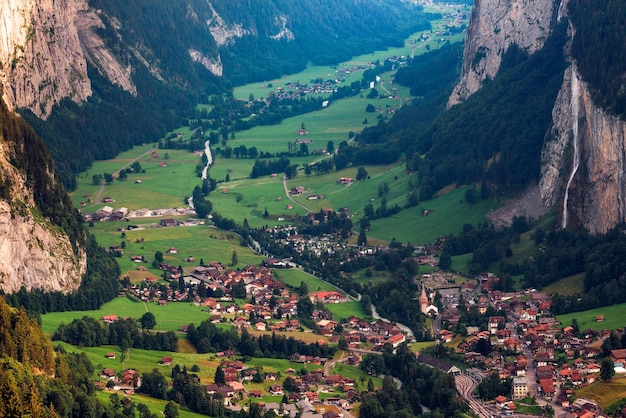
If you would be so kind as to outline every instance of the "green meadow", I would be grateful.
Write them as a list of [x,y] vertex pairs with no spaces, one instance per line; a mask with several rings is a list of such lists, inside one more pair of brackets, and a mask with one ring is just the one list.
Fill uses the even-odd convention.
[[584,292],[584,286],[585,272],[581,273],[564,278],[545,287],[541,291],[544,293],[550,295],[554,293],[560,294],[565,296],[569,296],[577,294],[580,294]]
[[[464,224],[469,223],[475,225],[486,221],[485,215],[491,210],[497,208],[498,204],[492,200],[479,200],[473,205],[464,201],[465,188],[457,188],[428,201],[421,202],[418,206],[403,210],[399,213],[390,217],[373,221],[371,230],[367,235],[376,238],[390,240],[394,238],[401,242],[409,242],[414,244],[434,242],[439,237],[460,232]],[[421,214],[424,209],[428,210],[428,215]],[[375,200],[374,207],[378,206]]]
[[[282,174],[251,180],[249,176],[254,161],[250,159],[222,158],[217,151],[221,144],[213,144],[214,163],[210,171],[210,176],[220,182],[218,189],[209,196],[215,211],[240,223],[246,218],[251,227],[290,223],[310,210],[318,211],[322,208],[348,207],[350,211],[360,213],[368,202],[378,206],[378,187],[386,183],[391,190],[385,196],[389,206],[405,204],[410,182],[417,184],[417,177],[406,174],[402,161],[393,166],[368,166],[369,180],[347,186],[336,185],[339,177],[355,177],[357,167],[322,175],[305,176],[301,170],[296,178],[288,182],[288,187],[303,185],[307,188],[307,194],[324,195],[324,200],[309,200],[304,196],[295,197],[301,205],[294,205],[286,198],[282,183]],[[325,147],[331,140],[337,147],[341,141],[347,141],[351,132],[357,133],[366,127],[378,123],[377,118],[388,119],[392,111],[412,99],[407,88],[392,84],[394,71],[382,75],[376,90],[394,89],[395,98],[367,99],[368,90],[364,90],[360,95],[332,102],[328,107],[318,111],[286,119],[277,126],[260,126],[236,133],[236,137],[226,142],[229,147],[256,147],[259,151],[276,153],[288,151],[288,143],[297,139],[296,131],[304,125],[308,133],[304,138],[313,142],[308,146],[310,152]],[[79,204],[95,194],[98,188],[92,184],[92,175],[107,172],[115,172],[138,157],[146,173],[130,174],[127,181],[116,181],[105,187],[103,195],[115,198],[114,208],[123,206],[131,209],[177,207],[185,206],[184,199],[200,181],[195,172],[195,166],[200,163],[200,156],[185,151],[169,150],[158,150],[158,158],[151,158],[151,144],[146,147],[136,147],[111,160],[94,163],[90,170],[79,177],[78,191],[73,194],[74,201]],[[405,211],[390,218],[372,222],[371,238],[387,241],[393,238],[403,241],[420,242],[431,241],[440,235],[457,232],[464,223],[484,222],[483,214],[494,204],[458,205],[461,194],[449,193],[439,198],[423,204],[435,210],[431,219],[421,219],[420,207]],[[234,96],[246,100],[251,92],[258,98],[267,95],[269,85],[282,86],[295,81],[306,83],[315,78],[333,76],[338,69],[365,65],[392,56],[405,56],[422,53],[441,45],[441,39],[436,40],[434,35],[426,42],[415,42],[422,33],[417,33],[406,39],[403,46],[356,57],[336,68],[310,66],[303,72],[267,82],[250,84],[235,89]],[[289,158],[293,164],[305,165],[325,157],[311,155]],[[188,127],[181,127],[174,132],[184,141],[192,134]],[[442,19],[433,23],[433,33],[454,22]],[[362,71],[353,71],[344,82],[348,83],[360,79]],[[373,113],[364,112],[367,104],[374,104],[379,111]],[[101,206],[90,207],[88,202],[82,210],[95,210]],[[449,41],[461,40],[462,35],[454,35]],[[435,7],[430,12],[447,10]],[[230,181],[223,182],[228,174]],[[266,208],[269,216],[264,217]]]
[[310,274],[298,269],[293,268],[291,269],[286,269],[274,270],[276,277],[289,286],[293,288],[298,288],[303,281],[306,284],[309,292],[320,291],[318,290],[329,291],[337,291],[338,289],[331,284],[320,279]]
[[[608,329],[612,330],[626,326],[626,303],[598,308],[585,311],[571,313],[557,316],[557,319],[563,327],[571,325],[573,319],[576,319],[580,330],[590,329],[599,330]],[[596,316],[603,315],[605,319],[600,322],[596,322]]]
[[[241,237],[233,232],[220,230],[206,225],[163,227],[158,226],[159,219],[140,218],[131,220],[130,224],[140,227],[136,229],[119,231],[119,227],[126,227],[128,223],[116,222],[103,222],[97,223],[90,230],[95,236],[99,244],[106,248],[111,245],[120,245],[123,241],[125,246],[123,256],[117,259],[123,275],[128,275],[133,280],[142,280],[150,276],[161,277],[162,271],[152,268],[152,262],[157,251],[163,253],[164,261],[172,265],[180,266],[189,271],[198,264],[202,258],[205,262],[216,261],[227,265],[231,264],[233,251],[237,253],[238,264],[232,268],[242,267],[249,264],[259,265],[264,258],[254,253],[248,246],[241,246]],[[138,263],[131,261],[130,256],[143,256],[148,262]],[[175,254],[168,254],[167,251],[172,246],[179,251]],[[196,260],[190,263],[183,260],[192,255]]]
[[42,330],[49,335],[53,334],[61,323],[68,324],[77,318],[81,318],[87,316],[99,319],[103,316],[108,315],[116,315],[121,318],[130,317],[138,320],[144,313],[149,312],[154,313],[157,324],[154,330],[169,331],[179,331],[182,325],[186,325],[190,323],[194,323],[198,325],[203,321],[207,319],[209,315],[206,311],[206,307],[197,306],[189,302],[176,302],[161,306],[154,302],[149,302],[133,301],[126,297],[122,296],[115,299],[105,304],[98,310],[88,311],[54,312],[41,315]]
[[351,302],[347,302],[327,304],[324,305],[325,308],[332,313],[334,320],[339,322],[352,316],[356,316],[363,319],[367,317],[360,303],[356,301]]
[[[138,394],[129,395],[136,405],[143,404],[147,406],[151,413],[155,413],[161,416],[168,401],[166,400],[162,400]],[[179,413],[178,418],[195,418],[206,417],[203,415],[185,410],[179,407],[178,411]],[[101,402],[106,403],[110,402],[110,397],[114,392],[106,390],[107,391],[99,391],[95,394]],[[119,397],[123,395],[118,393]]]

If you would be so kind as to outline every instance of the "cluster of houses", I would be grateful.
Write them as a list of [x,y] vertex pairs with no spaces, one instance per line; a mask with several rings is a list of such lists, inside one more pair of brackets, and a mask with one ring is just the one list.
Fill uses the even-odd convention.
[[[489,289],[497,278],[492,275],[484,275],[479,278],[487,292],[483,294],[472,293],[477,284],[468,285],[461,289],[464,298],[472,303],[467,304],[468,310],[473,306],[482,314],[490,306],[501,312],[507,312],[507,317],[496,315],[490,316],[485,327],[468,326],[464,329],[466,337],[457,347],[457,353],[463,357],[466,364],[481,368],[487,373],[496,373],[503,379],[511,378],[512,383],[510,397],[501,396],[495,399],[495,404],[507,415],[515,412],[514,401],[535,395],[574,412],[574,416],[596,417],[600,415],[591,406],[593,402],[585,403],[586,409],[569,403],[574,390],[591,384],[599,379],[601,344],[611,333],[607,330],[599,332],[591,329],[576,333],[573,327],[560,325],[550,312],[551,300],[544,294],[532,291],[509,293]],[[443,327],[437,336],[444,342],[450,342],[456,337],[461,316],[458,307],[451,307],[442,313]],[[626,350],[613,350],[611,357],[617,369],[626,363]],[[478,352],[480,340],[488,341],[493,350],[487,354]],[[532,386],[536,387],[536,393],[530,393]],[[601,321],[605,318],[599,315],[596,321]]]
[[[352,244],[348,244],[343,240],[333,235],[327,234],[320,236],[310,236],[305,238],[298,230],[297,226],[275,226],[266,228],[266,232],[280,245],[288,245],[301,254],[308,252],[319,256],[324,253],[331,254],[340,254],[343,260],[348,261],[356,257],[371,256],[377,251],[387,249],[381,245],[377,247],[371,246],[364,248]],[[318,214],[313,213],[308,215],[313,218]]]

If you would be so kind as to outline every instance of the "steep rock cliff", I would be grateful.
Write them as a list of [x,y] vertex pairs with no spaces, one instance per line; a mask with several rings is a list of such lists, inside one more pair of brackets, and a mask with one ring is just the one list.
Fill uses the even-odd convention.
[[540,182],[540,189],[544,205],[559,207],[561,226],[581,226],[593,233],[604,233],[619,223],[626,220],[626,122],[608,113],[594,104],[587,84],[583,81],[574,64],[566,70],[563,86],[555,103],[553,114],[553,127],[542,151],[542,176]]
[[[36,204],[32,186],[34,181],[29,181],[25,172],[14,165],[20,159],[15,154],[22,152],[20,144],[10,138],[5,137],[7,130],[5,125],[20,122],[4,118],[0,123],[3,132],[0,138],[0,288],[6,293],[12,293],[24,286],[27,290],[38,289],[67,293],[77,289],[86,270],[86,257],[84,249],[72,243],[64,230],[43,216]],[[42,167],[42,172],[47,173],[50,179],[54,178],[51,167]]]
[[[541,157],[541,175],[539,183],[540,194],[543,205],[556,207],[559,224],[563,227],[582,227],[593,233],[604,233],[620,222],[626,222],[626,121],[614,116],[594,103],[591,89],[577,69],[575,60],[570,56],[569,45],[564,50],[565,57],[571,64],[565,71],[562,85],[552,110],[552,127],[546,135]],[[473,10],[464,52],[462,78],[449,99],[448,107],[461,102],[480,89],[486,79],[494,77],[500,68],[502,54],[514,43],[531,54],[541,49],[557,21],[567,14],[568,1],[498,0],[477,0]],[[576,29],[570,22],[569,37],[575,37]]]
[[91,83],[87,73],[87,59],[91,59],[95,66],[109,79],[129,91],[134,92],[134,88],[130,79],[130,67],[121,65],[105,47],[103,42],[93,30],[104,26],[97,13],[89,9],[86,0],[6,0],[0,6],[0,80],[5,87],[3,100],[12,108],[28,108],[38,116],[47,117],[56,103],[65,98],[69,98],[77,102],[86,100],[92,93]]
[[487,78],[493,78],[499,70],[503,53],[513,44],[531,54],[542,48],[553,27],[560,4],[560,0],[539,1],[531,0],[476,0],[471,16],[466,38],[463,58],[462,77],[459,83],[455,88],[448,101],[448,108],[465,100],[479,89]]

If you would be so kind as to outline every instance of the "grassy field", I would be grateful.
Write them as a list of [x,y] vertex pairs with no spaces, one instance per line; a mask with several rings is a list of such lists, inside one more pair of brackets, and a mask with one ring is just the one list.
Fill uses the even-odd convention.
[[356,301],[352,302],[348,302],[333,304],[325,304],[324,307],[331,312],[333,316],[333,320],[338,321],[348,318],[352,316],[356,316],[363,319],[366,318],[366,315],[362,308],[361,304]]
[[601,381],[596,382],[591,385],[579,390],[575,391],[575,397],[579,398],[580,397],[594,400],[604,409],[621,400],[626,397],[626,377],[616,377],[611,381],[606,383]]
[[582,293],[584,290],[584,286],[585,272],[579,274],[573,275],[562,279],[550,285],[543,288],[542,292],[549,295],[555,293],[560,294],[565,296],[569,296]]
[[[394,216],[373,221],[371,231],[367,234],[377,238],[390,240],[394,238],[400,242],[423,243],[434,242],[437,237],[457,233],[461,231],[464,224],[468,223],[475,225],[486,221],[485,215],[491,210],[497,208],[498,204],[491,200],[478,200],[476,204],[472,205],[464,201],[465,188],[458,188],[431,200],[422,202],[416,207],[404,210]],[[422,209],[428,209],[430,213],[426,216],[422,215]]]
[[473,259],[473,253],[467,253],[451,257],[452,261],[452,269],[459,272],[468,273],[469,271],[468,267],[468,263]]
[[[151,412],[162,416],[167,400],[161,400],[138,394],[134,394],[130,396],[135,405],[142,404],[146,405]],[[184,410],[179,407],[179,418],[195,418],[206,417],[204,415]],[[96,395],[101,402],[105,403],[109,403],[110,396],[115,392],[105,390],[107,391],[98,391]],[[117,395],[123,396],[123,394],[119,394]]]
[[105,315],[116,315],[121,318],[130,317],[138,320],[145,312],[152,312],[155,316],[157,323],[155,330],[172,331],[179,331],[182,325],[186,325],[193,322],[197,325],[208,318],[209,314],[205,311],[206,307],[197,306],[191,303],[183,302],[175,302],[162,306],[152,302],[148,303],[132,301],[126,297],[119,297],[101,306],[100,310],[86,311],[56,312],[45,314],[41,316],[42,330],[49,335],[55,332],[58,327],[61,323],[69,324],[72,320],[86,316],[92,317],[98,319]]
[[[110,245],[120,245],[123,241],[125,246],[123,256],[117,259],[123,275],[129,275],[130,279],[142,280],[149,276],[161,277],[162,272],[151,267],[156,251],[162,251],[165,262],[176,266],[181,265],[184,269],[189,270],[198,265],[202,258],[205,262],[214,261],[227,265],[231,264],[233,251],[237,253],[238,265],[231,268],[243,267],[248,264],[259,265],[263,258],[255,254],[250,248],[240,246],[241,238],[233,232],[221,230],[204,225],[171,227],[167,228],[158,227],[158,219],[140,218],[132,219],[131,224],[141,227],[127,231],[119,231],[119,227],[126,227],[127,223],[119,222],[97,222],[91,230],[100,245],[106,248]],[[145,263],[135,263],[130,260],[130,256],[142,256],[148,261]],[[178,254],[166,254],[171,246],[178,250]],[[196,261],[192,263],[188,263],[183,260],[189,256],[193,256]],[[140,267],[148,270],[141,272]],[[143,238],[143,242],[136,241]],[[121,237],[124,232],[125,238]]]
[[[614,305],[585,311],[572,313],[558,316],[557,319],[563,326],[571,325],[572,319],[576,318],[581,331],[589,328],[597,330],[609,329],[612,330],[626,326],[626,303],[622,304]],[[596,315],[603,315],[606,319],[601,322],[596,322]]]
[[289,286],[293,288],[298,288],[303,281],[307,285],[309,292],[320,291],[318,290],[333,291],[339,290],[331,284],[301,270],[297,269],[283,269],[279,270],[274,270],[276,277]]

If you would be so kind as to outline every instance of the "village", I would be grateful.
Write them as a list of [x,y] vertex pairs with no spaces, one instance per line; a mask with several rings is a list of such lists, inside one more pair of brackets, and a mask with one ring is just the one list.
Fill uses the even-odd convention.
[[[577,330],[570,324],[559,324],[550,311],[552,302],[550,297],[533,289],[511,292],[497,291],[498,276],[488,273],[457,282],[452,274],[437,270],[415,278],[421,292],[417,297],[423,315],[433,318],[432,334],[440,344],[451,348],[452,353],[441,357],[414,351],[419,361],[455,375],[458,391],[473,399],[474,392],[482,380],[495,373],[501,381],[510,382],[510,390],[483,402],[479,409],[497,415],[520,416],[516,411],[521,402],[533,402],[544,411],[549,407],[561,416],[592,418],[604,416],[599,406],[591,400],[574,400],[574,391],[600,380],[603,341],[611,336],[611,331]],[[163,262],[157,264],[169,286],[155,277],[148,277],[140,284],[128,284],[125,291],[144,302],[162,304],[189,301],[206,309],[208,321],[258,332],[310,332],[319,335],[321,344],[335,344],[344,339],[348,354],[343,360],[358,367],[363,355],[380,353],[388,343],[394,349],[404,343],[414,342],[398,325],[380,320],[368,320],[354,316],[339,321],[323,306],[327,304],[351,301],[350,297],[340,291],[313,291],[306,295],[315,308],[312,315],[314,328],[305,327],[298,318],[298,303],[302,294],[274,278],[273,269],[297,267],[290,259],[281,260],[269,257],[260,265],[234,270],[215,262],[182,269]],[[346,258],[371,255],[377,248],[366,249],[350,246],[331,235],[304,238],[294,226],[268,228],[269,235],[300,252],[339,254]],[[322,371],[307,377],[297,376],[296,383],[302,390],[289,393],[289,400],[310,401],[314,412],[320,404],[311,392],[311,386],[327,384],[329,378],[344,386],[354,383],[330,374],[323,366],[327,359],[307,359],[319,363]],[[277,380],[266,393],[245,392],[246,370],[230,371],[227,387],[210,389],[223,394],[227,402],[247,396],[260,397],[282,393],[281,380]],[[416,262],[436,269],[437,259],[431,255],[439,248],[435,245],[430,248],[418,248]],[[616,373],[625,373],[626,350],[620,349],[609,352]],[[349,410],[358,393],[340,398],[344,410]],[[160,226],[179,226],[179,222],[162,219]],[[114,246],[109,251],[124,253],[121,248]],[[176,253],[176,248],[163,249],[165,253]],[[353,392],[344,387],[340,390],[346,395]],[[235,303],[236,299],[245,299],[247,303]],[[604,319],[600,314],[595,320],[601,323]],[[195,262],[194,258],[185,258],[186,262]],[[142,257],[134,262],[146,263]],[[116,320],[111,316],[102,320]]]
[[[587,386],[600,379],[603,342],[611,336],[611,331],[577,330],[570,324],[559,324],[550,311],[552,302],[550,297],[533,289],[511,292],[497,291],[498,276],[488,273],[457,282],[453,275],[436,269],[437,259],[430,255],[438,249],[436,245],[431,248],[418,248],[416,262],[436,270],[416,277],[421,292],[416,298],[424,315],[432,318],[432,334],[439,344],[450,348],[449,354],[439,357],[414,351],[419,361],[454,375],[459,393],[475,400],[475,392],[481,381],[495,374],[502,381],[510,382],[510,390],[481,403],[475,412],[507,416],[523,416],[516,412],[521,402],[533,402],[545,412],[549,407],[560,416],[592,418],[604,416],[599,406],[591,400],[573,399],[574,390]],[[296,266],[290,259],[281,260],[269,257],[260,265],[233,270],[216,261],[182,269],[163,262],[157,264],[170,286],[155,277],[148,277],[140,284],[127,284],[125,292],[147,303],[164,304],[189,301],[204,308],[210,321],[256,332],[309,332],[319,335],[319,344],[336,344],[342,339],[347,354],[340,360],[358,367],[364,355],[380,353],[388,343],[394,349],[404,343],[414,342],[398,325],[380,320],[370,320],[353,316],[337,321],[323,305],[351,301],[350,297],[340,291],[313,291],[306,295],[315,309],[312,314],[313,328],[305,327],[298,318],[298,303],[302,295],[274,278],[273,269],[292,268]],[[338,408],[338,417],[351,409],[359,397],[351,379],[331,374],[325,364],[329,359],[309,358],[294,355],[289,360],[321,365],[318,371],[301,376],[291,370],[281,371],[280,376],[293,376],[298,390],[286,392],[290,404],[282,406],[281,412],[293,415],[299,410],[314,412],[331,405]],[[237,359],[235,353],[218,353],[227,372],[227,385],[220,387],[210,384],[206,389],[224,395],[227,406],[249,397],[277,396],[283,394],[282,380],[272,373],[266,373],[264,378],[273,380],[267,391],[246,391],[245,383],[254,373]],[[349,258],[370,255],[377,249],[359,249],[329,235],[318,237],[303,237],[294,226],[268,228],[269,235],[299,251],[339,253]],[[616,372],[625,373],[626,350],[611,350],[610,358]],[[128,391],[128,381],[138,382],[132,372],[125,371],[121,377],[103,370],[103,374]],[[316,394],[340,386],[341,396],[320,401]],[[159,226],[178,226],[177,220],[171,224],[164,218]],[[176,248],[163,249],[167,253],[176,253]],[[117,320],[114,315],[101,320]],[[268,402],[268,408],[281,408]],[[145,264],[144,258],[132,261]],[[121,248],[109,248],[116,253]],[[179,332],[187,332],[184,325]],[[598,315],[597,322],[605,320]]]

